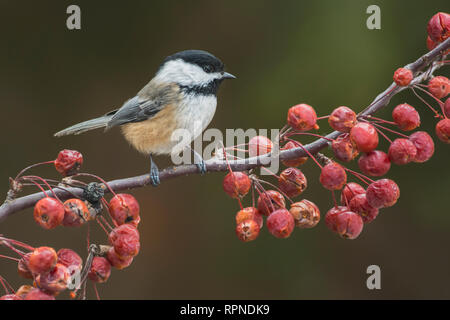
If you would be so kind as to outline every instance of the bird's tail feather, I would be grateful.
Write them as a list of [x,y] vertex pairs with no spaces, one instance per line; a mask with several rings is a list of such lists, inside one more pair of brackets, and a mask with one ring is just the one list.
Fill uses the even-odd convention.
[[90,120],[80,123],[74,125],[58,132],[53,135],[57,137],[74,134],[72,135],[77,135],[82,133],[88,131],[104,127],[106,127],[108,123],[111,119],[113,115],[106,115],[101,117]]

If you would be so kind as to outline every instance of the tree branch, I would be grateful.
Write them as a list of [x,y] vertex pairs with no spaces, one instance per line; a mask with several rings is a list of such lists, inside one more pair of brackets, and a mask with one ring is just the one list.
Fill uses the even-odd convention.
[[[434,72],[444,64],[437,61],[450,47],[450,37],[448,39],[412,63],[404,67],[412,70],[415,76],[411,84],[412,85],[420,83],[427,80]],[[285,160],[308,156],[307,153],[301,147],[291,149],[279,152],[279,158],[271,154],[239,160],[230,160],[228,163],[233,171],[243,171],[270,164],[273,159]],[[31,207],[39,200],[45,196],[44,192],[40,192],[18,198],[11,201],[6,201],[0,208],[0,222],[16,212]],[[393,82],[387,89],[378,95],[368,107],[358,114],[359,117],[372,115],[387,105],[393,96],[409,87],[399,87]],[[132,177],[119,179],[108,182],[108,184],[113,190],[118,192],[130,189],[147,186],[150,182],[149,174]],[[198,173],[198,169],[196,165],[181,165],[164,169],[160,173],[160,180],[162,181],[177,177]],[[328,139],[335,139],[342,133],[335,131],[326,136],[327,139],[322,138],[304,146],[310,153],[315,154],[329,145]],[[205,162],[206,166],[208,172],[224,172],[228,170],[228,166],[226,161],[217,158],[213,158]],[[80,188],[55,189],[55,192],[60,199],[67,199],[74,196],[82,196],[83,190]],[[51,197],[51,191],[46,192]],[[106,188],[105,192],[109,192]],[[423,72],[426,67],[429,67]]]

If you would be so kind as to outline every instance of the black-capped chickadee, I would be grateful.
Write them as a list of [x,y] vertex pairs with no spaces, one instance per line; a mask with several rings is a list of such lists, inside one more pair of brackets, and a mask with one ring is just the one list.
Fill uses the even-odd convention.
[[[104,128],[109,129],[116,126],[121,126],[123,134],[130,144],[139,151],[150,156],[151,166],[150,173],[151,183],[155,186],[159,184],[159,170],[152,158],[152,154],[170,154],[179,141],[171,139],[173,132],[178,129],[186,129],[190,134],[190,141],[186,141],[187,146],[208,126],[215,113],[217,102],[216,94],[219,86],[224,79],[235,79],[233,75],[224,71],[224,65],[220,60],[210,53],[199,50],[186,50],[167,57],[160,66],[154,78],[132,98],[125,102],[121,108],[110,112],[103,116],[74,125],[55,134],[58,137],[73,134],[78,134],[98,128]],[[196,163],[202,173],[207,172],[203,160],[200,156],[200,161]],[[201,131],[194,127],[200,122]]]

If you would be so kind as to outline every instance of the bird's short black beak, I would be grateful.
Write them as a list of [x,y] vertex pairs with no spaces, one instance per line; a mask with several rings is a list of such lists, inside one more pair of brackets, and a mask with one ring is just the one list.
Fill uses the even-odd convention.
[[222,79],[236,79],[236,76],[233,75],[227,72],[223,72],[222,75]]

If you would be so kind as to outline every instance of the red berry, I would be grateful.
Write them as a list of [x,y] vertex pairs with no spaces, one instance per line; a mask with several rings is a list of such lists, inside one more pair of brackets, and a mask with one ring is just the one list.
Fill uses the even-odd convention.
[[274,190],[269,190],[262,192],[258,199],[257,204],[258,209],[260,213],[266,216],[268,216],[270,213],[279,209],[285,208],[285,200],[282,194]]
[[356,213],[351,211],[347,209],[348,210],[337,210],[333,219],[329,220],[332,225],[331,230],[339,234],[342,238],[347,239],[356,239],[362,231],[363,227],[363,221],[360,215]]
[[257,238],[259,234],[260,228],[258,224],[255,220],[249,219],[241,222],[237,224],[236,229],[236,234],[241,241],[246,242],[252,241],[256,239]]
[[252,207],[248,207],[239,211],[236,215],[236,223],[237,225],[246,220],[254,220],[258,225],[260,229],[262,228],[263,224],[263,219],[262,215],[258,210],[257,208]]
[[345,171],[343,167],[339,164],[335,162],[330,162],[322,168],[320,177],[320,181],[323,186],[327,189],[332,190],[337,190],[341,189],[346,184],[347,180],[347,176]]
[[314,227],[319,223],[320,219],[320,211],[318,207],[312,202],[308,200],[304,199],[304,200],[292,204],[289,213],[293,216],[296,226],[300,228],[310,228]]
[[48,292],[55,293],[60,292],[66,289],[68,284],[70,280],[70,272],[67,267],[61,264],[57,263],[53,269],[49,273],[41,274],[37,276],[36,281],[39,287],[39,288],[43,289]]
[[229,172],[225,177],[223,181],[223,188],[226,193],[231,197],[236,199],[244,197],[249,191],[251,186],[251,181],[247,174],[240,172]]
[[[308,157],[300,157],[298,158],[286,160],[282,160],[282,162],[285,166],[290,167],[295,167],[299,166],[303,164],[307,161]],[[288,141],[281,150],[287,150],[299,147],[292,141]]]
[[374,220],[377,216],[379,212],[379,209],[374,208],[369,205],[366,198],[366,194],[359,194],[352,198],[352,199],[349,204],[349,206],[350,210],[358,214],[362,217],[364,223],[369,223]]
[[290,126],[294,129],[300,131],[308,131],[312,129],[317,129],[318,127],[316,123],[317,117],[315,110],[309,105],[305,104],[299,104],[292,107],[288,110],[288,114],[287,121]]
[[98,283],[103,283],[107,281],[110,276],[111,272],[111,265],[106,258],[102,257],[94,257],[92,261],[92,263],[88,276],[91,281]]
[[39,289],[36,288],[32,290],[24,297],[24,300],[55,300],[55,297],[46,293],[43,291]]
[[90,212],[85,202],[79,199],[73,198],[75,199],[69,199],[64,202],[64,218],[62,224],[67,227],[78,227],[82,225],[91,219]]
[[446,99],[444,106],[444,115],[448,118],[450,118],[450,97]]
[[266,154],[271,152],[273,148],[273,144],[271,140],[264,136],[254,136],[249,142],[249,153],[250,157],[260,156],[261,155]]
[[431,79],[428,84],[428,88],[429,92],[439,99],[446,97],[450,92],[450,83],[448,78],[443,76],[436,76]]
[[70,275],[73,275],[77,273],[81,273],[82,267],[82,260],[80,256],[74,251],[70,249],[60,249],[57,253],[58,258],[57,263],[62,265],[68,268]]
[[128,224],[124,224],[112,230],[109,236],[110,243],[113,245],[116,252],[120,257],[124,257],[135,256],[139,253],[140,247],[139,237],[139,233],[137,229],[134,225]]
[[331,231],[336,232],[337,230],[336,218],[339,213],[349,211],[349,208],[345,206],[336,206],[338,207],[333,207],[326,213],[325,218],[325,223],[326,225]]
[[413,142],[407,139],[402,138],[398,138],[393,141],[390,146],[388,152],[389,159],[394,163],[398,165],[403,165],[408,163],[414,160],[417,154],[417,150]]
[[346,184],[342,190],[341,195],[341,204],[344,205],[348,206],[348,204],[354,196],[365,193],[366,192],[364,188],[360,185],[356,183],[352,182],[351,182],[347,184]]
[[140,209],[138,201],[130,194],[116,194],[111,200],[109,204],[109,212],[112,218],[116,221],[119,226],[125,223],[135,224],[136,228],[140,221],[140,214],[139,216]]
[[433,41],[437,42],[441,42],[447,39],[450,35],[450,15],[443,12],[439,12],[433,16],[429,21],[427,27],[427,31],[429,36]]
[[284,209],[280,209],[271,213],[267,219],[266,223],[268,229],[271,234],[278,238],[288,238],[293,231],[295,224],[294,218],[293,217],[288,210]]
[[450,144],[450,119],[443,119],[439,121],[436,126],[435,129],[436,134],[441,141],[445,143]]
[[64,213],[65,213],[63,204],[58,200],[49,197],[45,197],[36,203],[34,209],[34,218],[37,223],[42,227],[46,229],[52,229],[60,225],[64,218]]
[[350,138],[360,152],[369,152],[374,150],[378,145],[379,140],[377,131],[376,131],[375,127],[368,123],[364,122],[360,122],[353,127],[350,132]]
[[32,253],[30,252],[22,256],[18,263],[18,271],[19,275],[27,279],[33,279],[33,275],[29,269],[29,259]]
[[384,151],[374,150],[361,156],[358,161],[358,165],[362,172],[367,175],[374,176],[382,176],[386,174],[390,169],[391,163],[388,156]]
[[434,144],[433,140],[429,134],[423,131],[417,131],[410,135],[409,140],[413,143],[416,148],[417,152],[415,157],[413,161],[421,163],[426,161],[430,159],[434,153]]
[[409,85],[413,78],[413,74],[411,70],[404,68],[398,68],[394,73],[393,78],[394,82],[399,86],[405,86]]
[[0,299],[1,300],[23,300],[23,299],[15,294],[6,294],[8,295],[1,296]]
[[398,185],[393,181],[389,179],[382,179],[374,182],[369,185],[366,192],[366,197],[369,205],[375,208],[384,208],[393,206],[397,201],[400,196],[400,191]]
[[294,167],[290,167],[282,171],[279,177],[278,181],[280,190],[285,193],[288,197],[292,197],[300,195],[306,189],[307,185],[307,180],[305,176],[302,171]]
[[129,266],[133,262],[133,258],[132,256],[128,257],[121,257],[115,252],[114,247],[112,247],[108,250],[106,258],[111,265],[112,266],[120,270],[125,268]]
[[415,108],[405,103],[397,106],[393,109],[392,115],[394,122],[398,125],[400,129],[406,131],[410,131],[416,129],[420,124],[420,117],[418,113]]
[[349,162],[356,158],[357,157],[359,153],[355,146],[350,139],[349,135],[341,135],[333,141],[331,146],[335,156],[338,159],[345,162]]
[[30,255],[28,263],[28,267],[31,272],[35,274],[43,274],[51,271],[55,267],[58,258],[56,253],[54,249],[49,247],[39,247],[34,250]]
[[58,156],[54,163],[56,169],[61,175],[65,176],[69,176],[75,174],[80,168],[83,162],[83,158],[82,154],[77,151],[73,150],[61,150]]
[[437,45],[429,36],[427,36],[426,43],[427,47],[429,51],[433,50]]
[[328,119],[329,125],[335,130],[346,133],[350,132],[351,128],[356,125],[357,121],[356,117],[356,113],[351,109],[345,106],[341,106],[333,110]]

